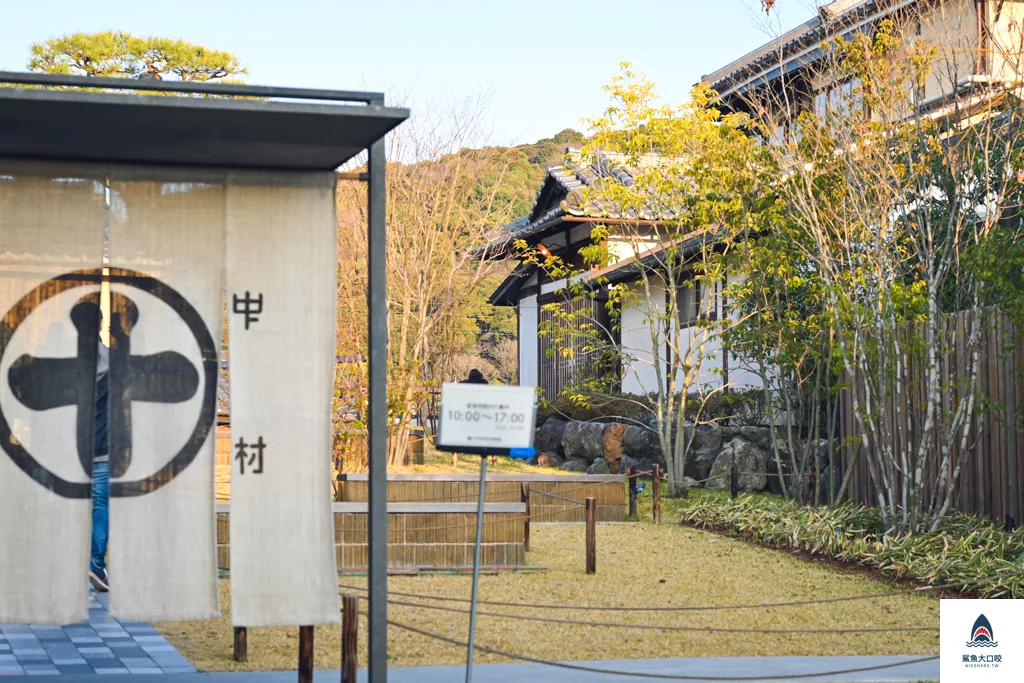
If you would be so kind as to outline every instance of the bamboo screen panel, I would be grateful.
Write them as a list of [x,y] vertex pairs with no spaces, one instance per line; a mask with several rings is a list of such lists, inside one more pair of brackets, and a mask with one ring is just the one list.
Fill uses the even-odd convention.
[[[1001,523],[1009,516],[1020,524],[1024,518],[1024,374],[1024,346],[1007,318],[1001,314],[966,311],[948,316],[944,326],[948,346],[942,358],[944,393],[943,410],[948,411],[952,405],[950,393],[959,393],[955,378],[965,375],[970,361],[966,340],[973,325],[982,324],[978,386],[979,399],[972,417],[967,453],[961,453],[958,445],[953,448],[951,469],[961,457],[970,458],[961,474],[960,492],[953,505],[959,511],[986,517]],[[895,444],[914,442],[916,433],[924,423],[925,391],[921,368],[912,363],[904,363],[904,386],[912,389],[893,397],[888,406]],[[860,428],[854,415],[852,387],[841,394],[842,461],[844,473],[861,446]],[[879,502],[866,457],[858,457],[851,480],[851,497],[861,504],[872,506]],[[932,456],[937,466],[940,456],[936,447]],[[897,400],[900,413],[909,419],[897,420]],[[851,385],[857,387],[861,380],[855,377]],[[864,388],[858,388],[862,402]]]

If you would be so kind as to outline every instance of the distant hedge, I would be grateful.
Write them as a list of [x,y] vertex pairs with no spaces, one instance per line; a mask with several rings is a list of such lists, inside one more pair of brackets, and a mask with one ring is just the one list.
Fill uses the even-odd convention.
[[885,576],[908,579],[932,586],[976,582],[956,590],[988,597],[1024,598],[1024,529],[1008,532],[986,520],[957,513],[950,516],[937,533],[889,536],[884,533],[881,515],[877,509],[845,505],[834,507],[805,507],[768,495],[742,495],[734,501],[724,494],[693,490],[689,500],[673,501],[684,524],[722,531],[778,548],[799,550],[878,570]]
[[[638,395],[626,394],[594,394],[581,401],[559,396],[550,400],[542,400],[537,412],[537,426],[552,417],[581,421],[617,421],[647,424],[656,416],[657,394]],[[767,412],[763,392],[760,388],[740,391],[719,392],[704,400],[695,392],[689,394],[687,401],[686,419],[687,423],[701,423],[738,426],[764,423]]]

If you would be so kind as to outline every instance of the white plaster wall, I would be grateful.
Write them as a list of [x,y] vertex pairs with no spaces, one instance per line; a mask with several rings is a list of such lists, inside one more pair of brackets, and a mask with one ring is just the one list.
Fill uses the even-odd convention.
[[990,70],[993,75],[1004,80],[1015,80],[1020,78],[1024,53],[1024,3],[1019,0],[1007,0],[997,12],[990,6],[992,63]]
[[[635,362],[623,368],[622,392],[636,394],[649,393],[657,390],[657,374],[652,362],[653,358],[652,343],[648,320],[648,311],[654,310],[657,316],[664,311],[664,287],[659,285],[652,289],[651,302],[637,289],[623,307],[621,319],[621,338],[623,351],[637,358]],[[689,348],[689,344],[693,343],[695,358],[699,358],[701,365],[697,380],[700,384],[718,387],[728,380],[729,386],[739,390],[762,385],[760,378],[744,365],[741,360],[730,355],[728,359],[717,337],[698,327],[692,327],[682,331],[681,349]],[[661,359],[663,363],[667,355],[663,338],[659,338]],[[717,304],[720,318],[726,312],[720,295]],[[680,384],[683,379],[681,371],[675,380]],[[729,282],[737,281],[736,277],[730,275]],[[727,374],[722,371],[728,362]]]
[[936,51],[925,84],[924,98],[929,98],[951,91],[959,80],[975,73],[978,46],[977,41],[977,15],[975,2],[971,0],[945,0],[920,13],[921,35],[924,42]]
[[568,280],[564,278],[548,283],[540,284],[540,294],[549,294],[565,288],[567,285]]
[[518,335],[519,357],[519,385],[524,386],[536,386],[538,377],[539,348],[538,343],[539,311],[537,295],[531,295],[521,300],[519,306],[519,322]]
[[632,235],[610,235],[607,240],[607,248],[611,258],[612,265],[634,260],[640,255],[658,246],[659,242],[656,237],[644,238]]
[[[763,385],[760,376],[751,370],[748,363],[744,359],[736,357],[734,354],[730,354],[728,361],[728,369],[729,383],[730,387],[739,390],[754,388],[759,388]],[[734,275],[727,275],[727,286],[733,284],[743,281],[744,278]],[[729,312],[734,318],[739,314],[735,310]],[[719,313],[723,316],[723,311]]]
[[[622,392],[632,394],[644,394],[657,391],[657,374],[653,364],[652,340],[648,319],[648,312],[653,311],[655,315],[661,315],[664,309],[664,288],[658,285],[649,300],[634,288],[634,293],[627,297],[621,312],[621,347],[626,354],[636,357],[635,362],[623,364]],[[664,360],[664,349],[660,355]]]
[[[721,371],[724,361],[724,352],[718,339],[707,330],[695,326],[681,330],[681,342],[679,346],[679,353],[683,355],[689,354],[700,366],[697,377],[690,386],[690,391],[695,391],[701,386],[719,387],[726,381]],[[680,388],[685,380],[685,372],[679,371],[676,377],[676,386]]]

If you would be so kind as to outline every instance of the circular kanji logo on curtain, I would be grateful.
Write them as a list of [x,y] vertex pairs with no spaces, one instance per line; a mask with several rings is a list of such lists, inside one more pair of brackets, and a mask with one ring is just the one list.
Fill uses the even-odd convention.
[[[156,278],[131,270],[111,268],[109,365],[105,380],[109,398],[106,429],[110,461],[111,497],[137,496],[155,491],[178,476],[192,463],[214,425],[217,382],[217,352],[214,340],[198,312],[181,294]],[[0,445],[13,462],[33,480],[64,498],[89,498],[96,431],[97,359],[100,336],[100,269],[74,271],[46,281],[22,297],[3,317],[3,352],[0,356]],[[133,449],[133,428],[159,433],[162,425],[168,425],[158,440],[149,440],[144,448]],[[68,453],[67,444],[73,442],[76,453]],[[24,427],[30,415],[34,429]]]

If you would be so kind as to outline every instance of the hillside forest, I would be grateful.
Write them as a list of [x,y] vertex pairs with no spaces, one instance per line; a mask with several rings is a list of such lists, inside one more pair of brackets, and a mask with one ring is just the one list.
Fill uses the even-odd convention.
[[[389,444],[389,464],[402,463],[409,430],[441,382],[463,380],[474,367],[493,383],[515,383],[517,366],[516,318],[513,309],[491,307],[487,298],[511,270],[511,262],[478,258],[502,225],[529,212],[547,168],[562,163],[567,147],[583,143],[583,134],[569,128],[533,144],[505,147],[482,145],[478,123],[482,109],[474,102],[426,113],[422,108],[387,140],[388,244],[389,416],[395,426]],[[338,432],[360,432],[366,397],[366,267],[367,259],[365,186],[359,182],[339,185],[339,321],[336,411]]]

